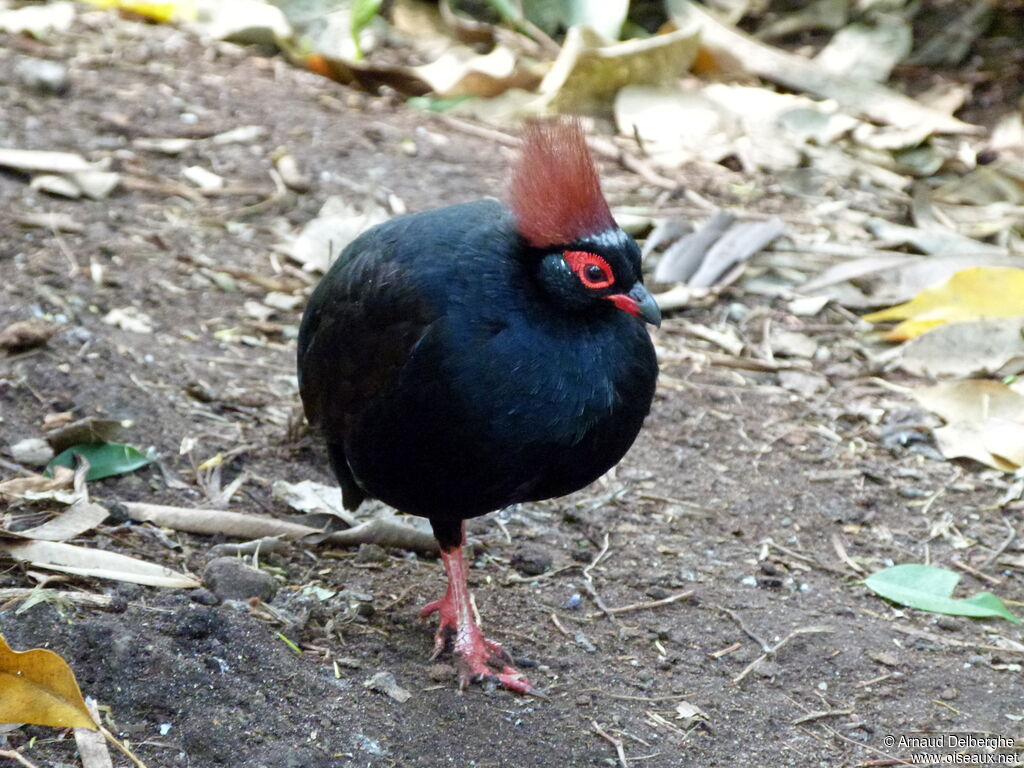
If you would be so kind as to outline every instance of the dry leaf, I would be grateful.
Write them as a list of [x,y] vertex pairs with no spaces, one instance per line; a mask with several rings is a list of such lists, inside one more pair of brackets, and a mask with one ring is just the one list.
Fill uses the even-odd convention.
[[902,341],[913,338],[928,330],[944,323],[1020,315],[1024,305],[1024,269],[1005,267],[978,267],[958,272],[943,285],[924,290],[909,302],[866,315],[864,319],[870,322],[897,320],[903,321],[884,336],[888,341]]
[[0,541],[0,551],[5,551],[15,559],[29,562],[36,567],[83,576],[108,579],[153,586],[173,588],[197,588],[201,583],[194,578],[161,566],[109,551],[89,549],[58,542],[44,541]]
[[915,397],[921,405],[936,413],[946,421],[947,426],[934,430],[937,445],[946,458],[969,458],[1010,473],[1024,464],[1024,396],[1002,383],[988,380],[971,379],[941,383],[915,392]]
[[28,723],[60,728],[77,727],[95,730],[96,726],[88,711],[72,671],[65,661],[56,653],[41,648],[22,652],[13,651],[0,634],[0,723]]
[[54,467],[54,474],[52,478],[39,475],[11,479],[0,483],[0,499],[9,500],[25,498],[32,494],[41,494],[71,488],[74,480],[74,471],[67,467]]
[[965,378],[980,375],[993,375],[999,377],[1018,374],[1024,370],[1024,314],[1011,318],[955,323],[940,326],[910,340],[896,350],[897,367],[916,376]]
[[552,109],[561,112],[585,110],[610,103],[617,91],[627,85],[670,84],[690,67],[699,48],[699,35],[691,24],[685,29],[640,40],[633,40],[608,46],[602,37],[586,27],[574,26],[568,32],[560,54],[541,84],[540,91]]
[[288,254],[309,272],[325,272],[333,261],[360,233],[390,218],[386,212],[371,202],[361,212],[340,197],[330,197],[324,204],[317,217],[306,223],[301,232],[286,248]]
[[109,514],[105,508],[98,504],[80,500],[69,507],[66,511],[50,520],[37,526],[19,531],[10,535],[26,539],[49,541],[64,541],[78,536],[94,528],[105,520]]

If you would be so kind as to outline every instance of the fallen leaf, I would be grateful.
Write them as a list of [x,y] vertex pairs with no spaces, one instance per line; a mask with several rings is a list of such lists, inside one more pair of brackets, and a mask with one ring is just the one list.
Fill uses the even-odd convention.
[[626,85],[669,84],[686,71],[695,58],[699,45],[699,33],[690,25],[684,29],[643,39],[608,45],[602,37],[586,27],[576,26],[569,29],[560,54],[540,85],[540,91],[551,110],[562,112],[584,111],[610,103],[617,92]]
[[924,290],[909,302],[866,315],[864,319],[870,322],[903,320],[883,337],[889,341],[902,341],[913,338],[928,330],[944,323],[1020,315],[1024,304],[1024,269],[1008,267],[978,267],[957,272],[944,285]]
[[23,652],[13,651],[0,634],[0,723],[28,723],[60,728],[77,727],[97,730],[86,706],[72,670],[58,654],[46,649],[35,649]]
[[306,270],[313,272],[325,272],[331,264],[351,241],[364,231],[390,218],[385,211],[372,203],[361,212],[340,197],[330,197],[324,204],[317,217],[306,223],[299,235],[285,246],[288,254]]
[[41,494],[71,488],[74,480],[74,471],[66,467],[57,467],[53,473],[53,478],[42,475],[36,475],[11,479],[0,483],[0,499],[10,500],[28,497],[33,494]]
[[192,577],[158,565],[109,551],[89,549],[60,542],[40,541],[0,541],[0,550],[5,551],[15,559],[28,562],[35,567],[88,577],[108,579],[151,586],[188,589],[200,587],[200,582]]
[[70,506],[67,510],[42,524],[10,534],[19,538],[50,541],[64,541],[78,536],[94,528],[105,520],[109,514],[106,508],[98,504],[79,500]]
[[977,379],[967,379],[940,383],[914,392],[914,396],[921,405],[937,414],[946,421],[947,425],[934,431],[937,445],[945,458],[970,458],[1003,471],[1011,472],[1024,464],[1024,396],[1000,382]]
[[899,604],[935,613],[980,618],[999,617],[1020,625],[1021,620],[1011,613],[997,596],[989,592],[982,592],[966,599],[952,599],[952,593],[960,579],[960,575],[947,569],[919,564],[904,564],[885,569],[868,577],[863,583],[877,594]]
[[77,454],[83,456],[89,463],[89,470],[85,480],[92,481],[130,472],[152,463],[154,457],[143,453],[132,446],[122,443],[83,443],[66,449],[55,457],[48,466],[47,473],[52,472],[53,468],[58,466],[71,467]]
[[1024,372],[1024,315],[1002,319],[952,323],[939,326],[908,341],[896,350],[896,366],[913,375],[933,378],[946,377],[965,378],[982,375],[994,376],[999,378]]

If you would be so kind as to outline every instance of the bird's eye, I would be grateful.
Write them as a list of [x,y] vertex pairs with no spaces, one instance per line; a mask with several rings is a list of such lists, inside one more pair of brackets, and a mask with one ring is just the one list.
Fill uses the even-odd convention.
[[589,289],[601,289],[610,287],[614,282],[614,276],[608,263],[601,257],[592,253],[580,251],[568,251],[563,254],[565,260],[583,285]]

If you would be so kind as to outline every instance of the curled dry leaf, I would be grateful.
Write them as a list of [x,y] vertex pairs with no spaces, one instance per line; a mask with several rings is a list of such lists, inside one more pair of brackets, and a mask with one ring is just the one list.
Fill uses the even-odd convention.
[[74,471],[67,467],[56,467],[52,477],[37,475],[11,479],[0,483],[0,500],[8,501],[18,499],[27,498],[34,494],[43,494],[72,488],[74,480]]
[[645,39],[607,45],[603,38],[586,27],[575,26],[569,30],[560,54],[539,87],[550,109],[561,112],[583,111],[610,103],[618,90],[628,85],[667,84],[672,82],[688,69],[696,56],[699,45],[699,34],[691,24],[683,29]]
[[86,706],[72,670],[58,654],[42,648],[21,652],[13,651],[0,635],[0,723],[28,723],[60,728],[77,727],[95,730],[96,726]]

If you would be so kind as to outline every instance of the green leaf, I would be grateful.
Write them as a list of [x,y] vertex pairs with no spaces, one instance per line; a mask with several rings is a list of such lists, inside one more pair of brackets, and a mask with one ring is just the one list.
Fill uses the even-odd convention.
[[44,474],[52,476],[53,468],[57,466],[73,467],[75,453],[83,456],[89,463],[90,467],[86,477],[88,481],[96,480],[133,471],[152,462],[152,457],[127,444],[119,443],[83,443],[67,449],[50,461]]
[[359,37],[361,31],[367,27],[378,13],[382,4],[382,0],[355,0],[353,5],[351,14],[350,31],[356,49],[357,59],[362,59],[362,51],[360,46]]
[[899,604],[931,612],[952,615],[974,617],[1000,617],[1017,624],[1023,623],[1004,604],[997,596],[989,592],[982,592],[966,599],[957,599],[950,596],[960,579],[960,575],[947,569],[917,564],[904,564],[885,569],[868,577],[863,583],[876,594]]

